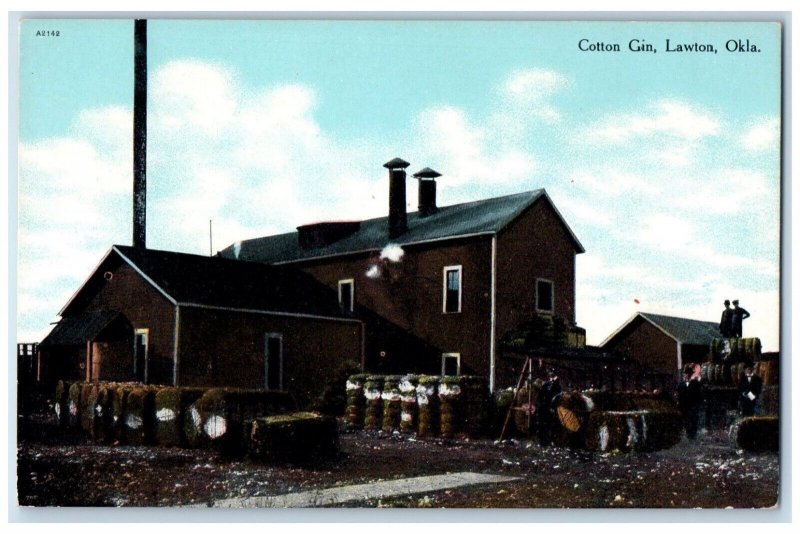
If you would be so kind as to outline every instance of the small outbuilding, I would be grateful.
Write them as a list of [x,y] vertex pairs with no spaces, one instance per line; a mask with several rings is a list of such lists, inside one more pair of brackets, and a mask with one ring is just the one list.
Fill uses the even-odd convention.
[[599,345],[603,350],[613,352],[647,365],[658,371],[675,375],[687,363],[701,363],[708,360],[712,340],[720,336],[718,323],[640,312],[634,315]]

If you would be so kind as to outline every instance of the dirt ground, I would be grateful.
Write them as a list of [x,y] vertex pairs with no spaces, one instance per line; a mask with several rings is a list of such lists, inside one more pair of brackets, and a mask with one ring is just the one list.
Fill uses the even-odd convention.
[[778,501],[779,459],[776,453],[754,454],[734,450],[725,434],[704,434],[696,443],[685,440],[671,449],[652,453],[600,454],[555,447],[545,448],[524,439],[498,443],[488,440],[418,440],[407,436],[342,432],[338,457],[311,465],[270,465],[221,458],[213,451],[150,447],[104,446],[91,443],[80,436],[58,433],[50,416],[20,418],[18,453],[18,502],[24,506],[168,506],[209,503],[224,498],[266,496],[401,478],[466,471],[516,476],[520,480],[493,485],[472,486],[382,500],[376,499],[343,505],[349,507],[543,508],[761,508],[774,506]]

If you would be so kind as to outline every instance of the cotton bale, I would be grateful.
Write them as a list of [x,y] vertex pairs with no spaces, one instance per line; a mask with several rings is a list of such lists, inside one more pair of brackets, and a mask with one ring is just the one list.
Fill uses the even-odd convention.
[[712,369],[715,364],[711,362],[707,362],[702,364],[701,369],[701,379],[707,383],[711,383],[712,377]]
[[727,364],[723,363],[715,364],[714,373],[714,377],[713,384],[718,385],[725,385],[728,381],[728,373],[725,371],[729,371]]
[[402,407],[401,404],[401,395],[399,387],[403,377],[399,375],[390,375],[385,377],[381,398],[383,402],[383,412],[382,429],[384,432],[391,433],[400,429]]
[[741,362],[733,364],[730,369],[731,382],[732,386],[737,387],[739,386],[741,382],[745,364],[746,363]]
[[86,382],[81,384],[80,403],[80,426],[83,432],[88,436],[92,437],[95,418],[95,407],[97,399],[97,395],[98,383]]
[[[633,412],[662,413],[677,413],[677,408],[674,401],[665,393],[653,393],[633,391],[585,391],[581,392],[564,392],[557,401],[556,412],[559,422],[563,428],[572,434],[586,430],[590,423],[591,414],[602,412],[624,413]],[[612,441],[614,436],[608,436]]]
[[682,419],[680,413],[676,411],[654,411],[641,410],[637,411],[610,411],[592,412],[589,416],[585,433],[585,449],[602,452],[613,451],[627,452],[634,451],[643,452],[669,448],[680,442],[682,434]]
[[207,388],[187,387],[165,387],[158,390],[155,395],[155,439],[160,446],[169,447],[177,447],[186,446],[188,442],[184,432],[184,420],[192,404],[204,394]]
[[776,416],[754,416],[742,418],[732,427],[731,434],[736,447],[747,451],[756,452],[777,452],[779,449],[779,418]]
[[731,342],[731,357],[733,362],[753,362],[759,360],[761,357],[761,343],[760,338],[735,338],[730,340]]
[[441,378],[438,390],[440,422],[440,436],[446,438],[452,438],[462,434],[463,430],[464,407],[463,404],[463,382],[462,377],[452,376],[445,376]]
[[124,383],[116,383],[110,386],[114,389],[111,398],[111,426],[110,431],[113,437],[124,443],[126,435],[125,425],[128,396],[132,390],[142,386],[140,384]]
[[380,430],[382,426],[383,405],[382,394],[385,376],[380,375],[369,375],[364,383],[365,409],[364,426],[364,430],[372,430],[370,431]]
[[266,462],[316,460],[333,457],[338,451],[339,445],[336,418],[308,412],[298,412],[289,414],[255,418],[251,425],[249,445],[249,453],[252,458]]
[[[577,434],[585,431],[590,413],[600,410],[597,405],[593,397],[586,392],[572,391],[574,392],[565,392],[557,399],[555,409],[556,419],[559,425],[569,434]],[[597,392],[594,396],[600,396],[601,392]],[[601,396],[599,400],[604,400]]]
[[778,385],[778,362],[775,360],[764,361],[760,361],[756,367],[756,372],[761,378],[764,385]]
[[54,410],[58,426],[63,429],[67,427],[69,423],[69,408],[70,404],[69,395],[69,390],[72,384],[73,383],[59,380],[56,385],[54,400]]
[[133,445],[143,445],[153,443],[155,431],[155,398],[156,388],[151,386],[134,386],[129,392],[125,403],[124,416],[122,422],[122,432],[126,443]]
[[364,383],[370,375],[366,374],[356,374],[350,376],[346,383],[346,396],[345,425],[348,430],[359,430],[363,428],[364,423],[366,400],[364,393]]
[[716,338],[711,341],[709,355],[710,357],[709,362],[716,362],[721,361],[726,354],[726,346],[727,340]]
[[440,377],[436,376],[425,375],[420,377],[416,391],[419,421],[418,426],[418,437],[432,437],[438,435],[440,423],[439,418],[439,398],[438,393]]
[[520,436],[529,436],[533,433],[536,420],[536,407],[539,394],[541,387],[541,383],[535,383],[530,386],[526,386],[518,390],[515,399],[515,405],[512,412],[514,427]]
[[412,433],[416,431],[418,423],[418,412],[416,391],[419,380],[419,376],[411,374],[403,376],[398,387],[400,394],[401,409],[400,424],[400,432],[405,433]]
[[297,408],[291,396],[287,392],[230,388],[213,388],[207,390],[200,398],[189,406],[188,415],[184,417],[184,429],[187,442],[191,447],[204,447],[209,446],[227,454],[238,456],[245,453],[249,439],[250,426],[255,418],[288,413]]
[[114,439],[113,416],[113,400],[115,392],[114,385],[109,383],[100,383],[96,390],[96,398],[94,404],[94,423],[92,429],[92,438],[101,442],[110,442]]

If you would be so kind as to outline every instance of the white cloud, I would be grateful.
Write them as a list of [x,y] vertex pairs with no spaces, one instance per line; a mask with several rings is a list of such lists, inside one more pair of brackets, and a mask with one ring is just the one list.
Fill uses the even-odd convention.
[[154,126],[158,128],[163,128],[174,135],[204,135],[212,138],[224,135],[229,128],[237,104],[235,96],[237,89],[231,72],[219,65],[211,65],[197,60],[187,59],[172,62],[156,71],[152,82],[150,99],[154,104],[151,114],[156,120]]
[[514,73],[505,80],[502,87],[502,92],[514,105],[524,107],[528,114],[550,121],[554,121],[560,119],[560,114],[556,107],[549,103],[549,99],[561,90],[567,85],[567,78],[558,72],[544,69],[529,69]]
[[780,137],[780,118],[769,118],[750,125],[740,141],[741,146],[745,149],[754,152],[763,152],[771,149],[777,151],[779,147],[778,144]]
[[705,137],[717,135],[721,127],[720,121],[710,113],[682,102],[667,100],[662,100],[650,105],[644,112],[634,113],[622,113],[610,116],[588,129],[586,139],[594,142],[623,143],[633,139],[662,135],[670,138],[697,141]]
[[761,172],[749,169],[735,168],[727,168],[715,171],[705,176],[703,180],[699,180],[693,190],[686,193],[676,203],[681,209],[700,210],[710,213],[716,214],[763,211],[770,192],[767,177]]
[[692,241],[694,234],[694,229],[692,223],[683,218],[665,214],[652,214],[646,216],[639,222],[641,226],[636,235],[639,241],[655,248],[670,250],[679,250],[683,248]]
[[596,169],[588,168],[577,169],[570,172],[569,177],[570,182],[576,184],[589,194],[616,197],[634,193],[639,193],[651,196],[660,194],[662,189],[656,180],[622,170],[609,167]]
[[567,220],[574,221],[580,221],[586,224],[606,228],[610,226],[612,221],[610,214],[593,203],[574,197],[567,196],[559,199],[559,209],[564,215]]
[[510,183],[521,182],[530,177],[537,166],[533,156],[518,148],[502,148],[503,133],[480,127],[471,122],[462,110],[451,107],[436,107],[424,110],[416,120],[416,129],[421,133],[417,143],[421,150],[430,154],[429,158],[438,160],[446,171],[447,183],[448,187],[482,183]]

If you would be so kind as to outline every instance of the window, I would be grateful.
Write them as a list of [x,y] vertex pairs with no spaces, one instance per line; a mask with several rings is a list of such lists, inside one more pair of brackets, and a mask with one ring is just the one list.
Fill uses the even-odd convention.
[[442,353],[442,376],[460,376],[460,353]]
[[145,383],[147,382],[148,341],[149,333],[149,329],[136,329],[134,337],[134,355],[133,368],[134,380]]
[[459,313],[461,309],[462,279],[462,266],[450,266],[444,267],[443,274],[443,313]]
[[265,389],[272,390],[283,390],[283,385],[282,381],[283,369],[282,336],[280,333],[266,333],[265,338]]
[[338,281],[338,293],[340,309],[346,313],[352,313],[354,309],[354,279],[348,279]]
[[554,286],[552,281],[541,279],[537,279],[536,284],[536,310],[540,312],[545,312],[552,313],[554,310]]

